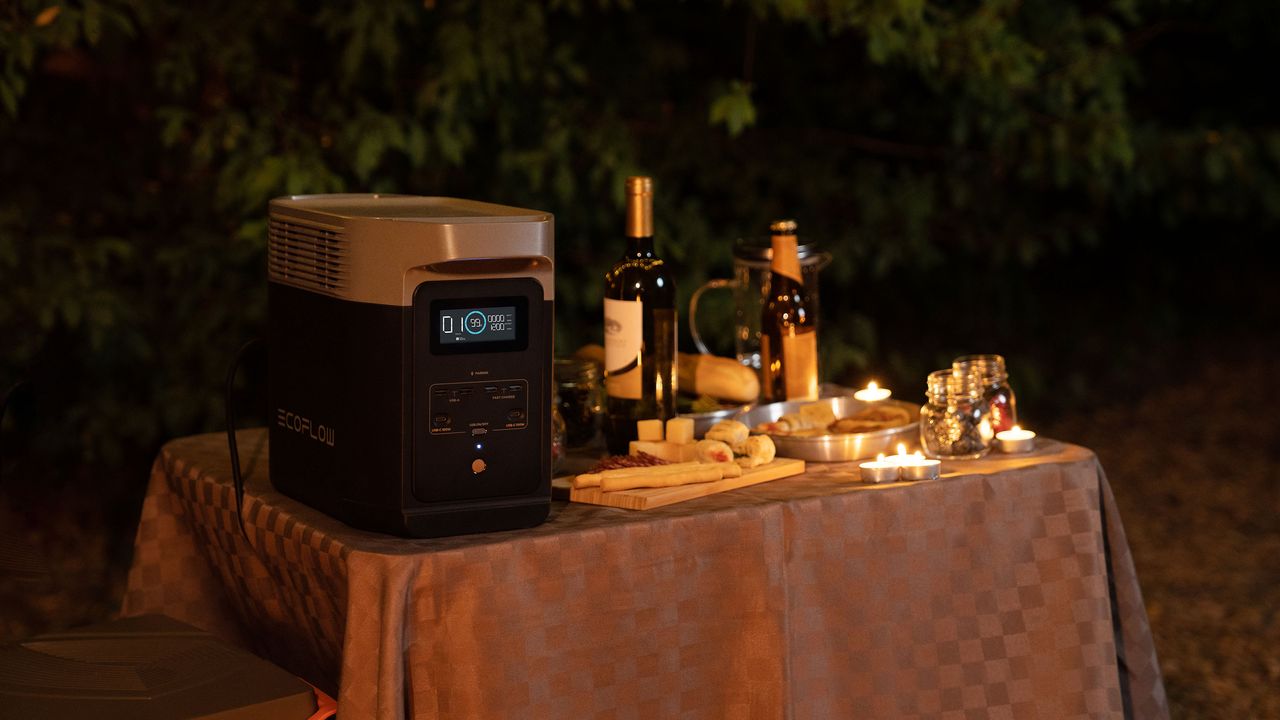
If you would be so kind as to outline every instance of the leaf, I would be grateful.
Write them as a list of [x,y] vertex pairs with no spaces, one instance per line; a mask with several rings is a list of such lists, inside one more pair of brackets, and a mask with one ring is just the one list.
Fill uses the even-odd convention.
[[61,6],[54,5],[46,8],[37,15],[34,21],[35,27],[45,27],[53,23],[59,16],[62,10]]
[[85,4],[82,13],[82,22],[84,37],[90,45],[97,45],[101,38],[102,30],[102,8],[101,4],[93,0],[88,0]]
[[13,116],[17,116],[18,98],[18,90],[17,92],[10,82],[5,82],[4,78],[0,78],[0,104],[3,104],[4,108],[9,115]]
[[248,180],[244,193],[247,201],[252,205],[259,206],[262,199],[268,198],[278,193],[284,178],[285,168],[285,160],[277,155],[263,159],[256,171]]
[[746,128],[755,124],[756,118],[756,109],[750,97],[752,87],[750,83],[734,80],[728,86],[710,105],[709,121],[712,126],[723,124],[727,129],[731,137],[736,137]]
[[167,147],[173,147],[182,136],[183,131],[190,117],[190,113],[181,107],[165,107],[157,110],[156,115],[161,124],[160,139],[162,144]]
[[387,137],[379,132],[366,131],[360,139],[357,145],[353,168],[358,178],[363,182],[367,182],[370,176],[381,160],[387,146]]

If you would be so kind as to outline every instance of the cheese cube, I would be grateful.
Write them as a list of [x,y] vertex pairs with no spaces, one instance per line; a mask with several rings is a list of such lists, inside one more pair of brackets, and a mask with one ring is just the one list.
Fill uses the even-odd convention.
[[663,431],[663,421],[659,419],[651,419],[637,421],[637,439],[641,441],[650,441],[657,442],[664,440]]
[[694,433],[694,421],[690,418],[680,418],[678,417],[667,420],[666,425],[666,440],[669,442],[680,444],[693,442]]
[[697,459],[694,442],[681,444],[664,441],[660,442],[644,441],[631,441],[629,445],[629,454],[636,454],[641,451],[670,462],[690,462]]

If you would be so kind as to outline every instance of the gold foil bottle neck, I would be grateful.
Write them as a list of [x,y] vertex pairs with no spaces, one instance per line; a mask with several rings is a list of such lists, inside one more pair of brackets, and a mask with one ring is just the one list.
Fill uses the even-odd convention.
[[652,178],[645,176],[634,176],[626,178],[626,236],[635,238],[652,237],[653,233],[652,208]]
[[793,219],[781,219],[770,222],[769,229],[772,234],[795,235],[798,228],[797,222]]
[[803,282],[798,256],[797,222],[792,219],[774,220],[770,223],[771,241],[771,248],[770,263],[772,271],[776,272],[790,278],[802,286]]
[[652,178],[647,176],[631,176],[626,179],[626,191],[628,195],[643,194],[652,194]]

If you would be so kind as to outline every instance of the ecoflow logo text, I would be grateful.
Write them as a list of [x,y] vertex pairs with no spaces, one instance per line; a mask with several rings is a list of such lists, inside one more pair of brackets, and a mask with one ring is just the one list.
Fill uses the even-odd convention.
[[322,424],[313,424],[311,419],[286,410],[282,408],[277,408],[277,423],[280,427],[306,435],[312,439],[331,447],[335,445],[335,430]]

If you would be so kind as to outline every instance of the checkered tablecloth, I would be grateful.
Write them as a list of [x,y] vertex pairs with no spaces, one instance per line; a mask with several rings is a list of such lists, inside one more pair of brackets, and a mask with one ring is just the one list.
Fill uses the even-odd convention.
[[1031,456],[945,464],[942,481],[888,486],[859,485],[853,464],[815,464],[800,476],[644,512],[556,502],[549,522],[528,530],[429,540],[407,540],[357,531],[273,491],[266,479],[265,433],[249,431],[239,440],[248,473],[245,512],[247,539],[238,528],[224,436],[206,435],[171,442],[156,461],[143,511],[122,614],[162,612],[243,645],[338,695],[343,718],[1168,718],[1167,703],[1136,575],[1109,486],[1092,452],[1048,440]]

